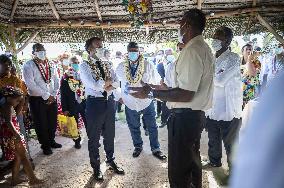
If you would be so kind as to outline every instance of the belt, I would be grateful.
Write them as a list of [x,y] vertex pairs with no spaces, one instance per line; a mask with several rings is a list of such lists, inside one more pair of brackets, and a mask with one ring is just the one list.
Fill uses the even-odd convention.
[[174,108],[170,110],[171,112],[176,113],[182,113],[189,112],[193,112],[195,111],[190,108]]
[[113,95],[112,95],[105,97],[97,97],[89,95],[87,98],[92,99],[102,100],[106,100],[106,101],[110,99],[113,99],[114,98]]

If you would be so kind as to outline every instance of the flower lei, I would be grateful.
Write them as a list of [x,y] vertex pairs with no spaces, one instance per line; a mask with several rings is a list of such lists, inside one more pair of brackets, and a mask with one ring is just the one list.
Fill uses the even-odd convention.
[[[89,61],[87,61],[87,63],[91,69],[93,71],[91,72],[95,74],[95,79],[98,80],[105,80],[105,78],[102,77],[100,70],[97,64],[98,63],[92,63],[92,61],[89,57]],[[111,71],[111,66],[109,62],[107,61],[100,61],[100,65],[101,65],[105,74],[105,77],[107,78],[111,78],[111,74],[110,69]]]
[[129,60],[126,60],[124,64],[124,69],[125,67],[124,71],[126,76],[127,82],[131,85],[137,84],[137,83],[141,81],[143,76],[144,72],[145,65],[143,56],[141,54],[138,60],[138,64],[139,62],[137,69],[135,73],[134,78],[132,77],[130,68],[130,64]]
[[82,100],[85,99],[85,89],[81,81],[74,78],[74,76],[70,72],[74,71],[71,67],[69,70],[68,69],[64,75],[63,79],[67,81],[69,86],[71,90],[72,91],[78,95]]
[[[40,63],[39,60],[40,59],[35,58],[32,60],[36,63],[35,64],[40,72],[41,75],[45,83],[49,84],[51,81],[51,68],[47,59],[45,61],[44,59],[44,64]],[[48,72],[47,70],[48,68]],[[49,67],[46,67],[47,66]]]

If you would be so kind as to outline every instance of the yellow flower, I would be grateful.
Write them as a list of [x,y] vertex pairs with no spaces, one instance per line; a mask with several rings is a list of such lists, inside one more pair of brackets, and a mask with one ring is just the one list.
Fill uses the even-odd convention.
[[128,6],[128,11],[131,13],[133,13],[135,9],[135,8],[132,4]]
[[148,8],[146,3],[145,2],[141,2],[140,6],[141,4],[141,8],[143,13],[147,13]]

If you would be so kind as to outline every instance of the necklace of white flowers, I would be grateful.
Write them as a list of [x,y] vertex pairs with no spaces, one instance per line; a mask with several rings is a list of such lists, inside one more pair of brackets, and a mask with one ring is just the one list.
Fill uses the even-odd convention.
[[131,62],[127,59],[124,64],[125,69],[124,69],[127,81],[127,82],[131,85],[139,83],[142,79],[144,72],[144,68],[145,64],[144,63],[144,59],[142,55],[141,54],[138,60],[137,59],[138,66],[134,76],[132,78],[130,66]]
[[[88,60],[87,63],[91,69],[93,71],[91,72],[95,74],[95,79],[98,80],[105,80],[105,78],[103,78],[99,68],[98,62],[92,62],[96,60],[89,58],[89,62]],[[110,73],[111,68],[110,68],[111,66],[109,62],[105,61],[103,62],[99,60],[98,60],[105,74],[106,79],[107,78],[111,78],[111,71]]]

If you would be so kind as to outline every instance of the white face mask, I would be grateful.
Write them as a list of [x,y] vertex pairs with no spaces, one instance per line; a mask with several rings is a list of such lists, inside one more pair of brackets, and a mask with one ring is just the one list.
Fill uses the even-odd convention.
[[283,53],[284,50],[282,46],[281,47],[277,47],[275,50],[275,54],[279,55],[279,54]]
[[95,54],[97,58],[102,59],[104,56],[104,49],[102,48],[98,48],[97,47],[96,52]]
[[212,47],[215,52],[219,51],[222,47],[221,42],[222,44],[222,41],[218,39],[213,39],[212,43]]
[[64,66],[69,66],[70,63],[68,59],[63,59],[63,61],[62,62]]
[[45,60],[46,58],[46,52],[44,51],[37,51],[39,52],[35,52],[35,56],[41,60]]
[[175,61],[175,59],[174,55],[168,55],[166,59],[167,59],[168,63],[171,63]]

